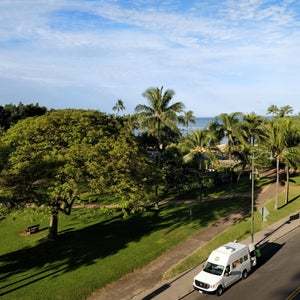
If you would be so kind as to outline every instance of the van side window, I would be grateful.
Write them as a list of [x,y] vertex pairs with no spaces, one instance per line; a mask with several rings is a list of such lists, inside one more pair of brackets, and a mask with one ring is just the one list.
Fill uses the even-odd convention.
[[239,260],[237,260],[232,263],[232,268],[234,269],[240,264]]
[[225,273],[229,273],[230,271],[230,265],[227,265],[225,271]]
[[244,257],[244,261],[247,261],[248,259],[248,255],[245,255]]

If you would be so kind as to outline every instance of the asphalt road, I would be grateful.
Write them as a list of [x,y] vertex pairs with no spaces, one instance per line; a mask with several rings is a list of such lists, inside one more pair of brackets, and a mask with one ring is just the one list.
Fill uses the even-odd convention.
[[179,300],[198,300],[207,299],[238,300],[300,300],[300,229],[299,227],[272,243],[267,243],[263,249],[262,252],[264,258],[256,270],[245,280],[241,280],[226,290],[222,296],[217,298],[215,295],[200,294],[199,292],[194,291]]

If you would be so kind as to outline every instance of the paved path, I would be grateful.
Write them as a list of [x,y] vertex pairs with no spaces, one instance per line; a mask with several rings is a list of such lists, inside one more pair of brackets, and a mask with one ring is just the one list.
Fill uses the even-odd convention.
[[[261,244],[265,243],[264,251],[269,260],[267,261],[245,281],[237,283],[224,293],[222,299],[240,300],[242,296],[243,300],[284,299],[297,288],[300,287],[300,220],[298,219],[288,223],[281,221],[276,223],[255,235],[255,242],[261,241]],[[194,276],[201,270],[200,266],[184,274],[176,280],[169,282],[165,282],[134,299],[139,300],[194,300],[208,298],[214,299],[209,295],[203,295],[193,290],[192,285]],[[299,296],[295,296],[299,298],[287,299],[290,300],[300,300]],[[249,239],[243,241],[243,243],[250,243]]]
[[243,216],[239,212],[228,216],[217,221],[206,229],[202,230],[165,253],[144,267],[123,277],[119,280],[108,285],[106,287],[95,292],[87,300],[119,300],[136,299],[141,298],[143,293],[159,283],[163,274],[173,265],[210,240],[235,222],[239,221]]

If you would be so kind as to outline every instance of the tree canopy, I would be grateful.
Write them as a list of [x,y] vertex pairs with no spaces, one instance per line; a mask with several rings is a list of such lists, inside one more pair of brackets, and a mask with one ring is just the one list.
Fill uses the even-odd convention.
[[6,150],[6,156],[2,159],[1,188],[2,195],[7,195],[6,200],[17,206],[32,203],[39,205],[45,204],[51,208],[52,216],[57,215],[59,211],[67,214],[71,212],[72,205],[82,192],[87,190],[97,193],[105,194],[114,193],[124,209],[137,209],[136,202],[141,202],[146,199],[144,187],[146,182],[145,174],[140,172],[147,169],[140,164],[147,164],[132,134],[126,127],[126,119],[119,118],[92,111],[68,110],[62,110],[49,113],[40,117],[23,120],[8,130],[2,139],[2,143]]
[[20,102],[18,105],[9,104],[3,105],[5,106],[0,106],[0,128],[6,130],[11,126],[16,123],[20,120],[30,117],[38,116],[42,115],[46,113],[47,109],[46,107],[41,107],[38,103],[25,105]]

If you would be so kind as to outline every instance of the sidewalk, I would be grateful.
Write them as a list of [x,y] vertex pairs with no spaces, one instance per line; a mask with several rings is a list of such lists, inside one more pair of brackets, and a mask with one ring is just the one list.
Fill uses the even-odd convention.
[[[192,284],[194,276],[201,271],[202,267],[201,261],[199,266],[188,271],[187,271],[171,281],[164,281],[159,283],[152,289],[142,293],[131,299],[138,300],[178,300],[182,299],[189,294],[193,292]],[[288,233],[300,227],[300,218],[290,221],[290,216],[277,222],[271,225],[265,229],[255,234],[255,238],[254,239],[255,243],[263,247],[265,242],[275,242]],[[240,242],[247,244],[251,243],[251,239],[250,237]]]

